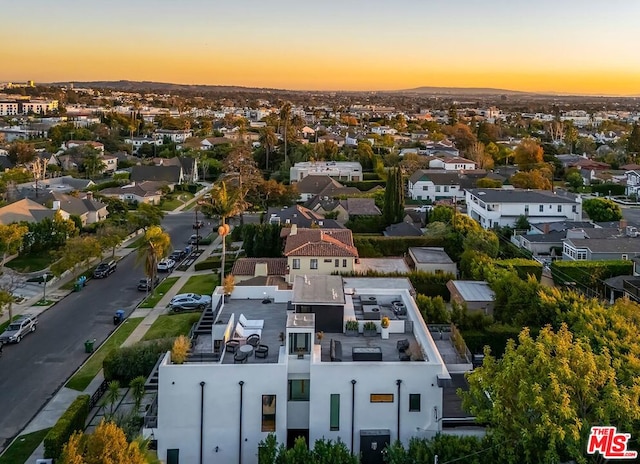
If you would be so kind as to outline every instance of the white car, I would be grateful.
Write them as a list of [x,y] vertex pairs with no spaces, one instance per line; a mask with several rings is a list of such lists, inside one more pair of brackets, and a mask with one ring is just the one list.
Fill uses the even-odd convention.
[[212,300],[210,296],[191,293],[187,293],[183,294],[178,294],[172,298],[169,304],[172,311],[177,312],[181,310],[188,310],[197,309],[202,310],[211,305]]
[[175,261],[171,259],[166,258],[157,263],[157,268],[158,272],[169,272],[175,267],[176,263]]

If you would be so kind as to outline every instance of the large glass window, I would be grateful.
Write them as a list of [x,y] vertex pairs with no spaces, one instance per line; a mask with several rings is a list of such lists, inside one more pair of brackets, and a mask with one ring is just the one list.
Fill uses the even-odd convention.
[[294,258],[293,261],[293,269],[300,269],[300,259],[298,258]]
[[290,333],[289,346],[290,344],[290,354],[297,354],[301,351],[307,355],[310,351],[310,333]]
[[309,401],[310,379],[296,379],[294,380],[289,380],[289,401]]
[[335,431],[339,430],[340,414],[340,394],[330,394],[330,430]]
[[310,269],[318,269],[318,260],[314,258],[315,259],[310,259]]
[[262,411],[261,432],[276,432],[276,395],[262,395]]

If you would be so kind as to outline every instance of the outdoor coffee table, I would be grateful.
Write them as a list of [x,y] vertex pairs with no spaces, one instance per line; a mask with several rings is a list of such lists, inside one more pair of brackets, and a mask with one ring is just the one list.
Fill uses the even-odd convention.
[[254,349],[252,345],[246,344],[239,347],[239,351],[246,354],[248,358],[252,354]]

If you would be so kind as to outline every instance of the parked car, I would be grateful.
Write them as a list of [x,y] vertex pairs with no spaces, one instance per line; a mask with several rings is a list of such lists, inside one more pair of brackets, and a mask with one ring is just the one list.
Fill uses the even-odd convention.
[[25,314],[21,316],[10,324],[0,337],[0,343],[4,344],[7,343],[19,343],[25,335],[35,331],[38,321],[37,316]]
[[158,272],[169,272],[175,267],[176,263],[173,259],[165,258],[158,262],[157,267]]
[[197,221],[192,225],[193,229],[199,229],[203,227],[204,225],[204,221],[200,220]]
[[203,237],[200,236],[196,234],[192,234],[188,242],[191,245],[195,245],[201,241]]
[[99,264],[95,269],[93,275],[94,278],[104,278],[116,271],[117,265],[116,260],[108,260],[110,261],[105,261]]
[[178,263],[183,260],[186,255],[184,251],[182,250],[176,250],[170,254],[168,258],[175,261],[177,263]]
[[[144,279],[140,279],[137,288],[140,291],[148,291],[152,290],[151,279],[149,278],[142,278]],[[158,277],[155,277],[154,282],[153,288],[157,287],[160,281]]]
[[169,305],[172,311],[177,312],[183,310],[197,309],[202,310],[211,305],[212,300],[210,296],[191,293],[184,294],[179,294],[173,297],[170,302]]

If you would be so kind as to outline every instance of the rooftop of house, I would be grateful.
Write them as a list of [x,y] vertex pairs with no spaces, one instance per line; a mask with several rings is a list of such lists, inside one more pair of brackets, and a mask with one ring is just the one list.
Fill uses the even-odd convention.
[[287,258],[240,258],[235,261],[231,274],[235,276],[256,276],[256,268],[258,264],[265,264],[267,275],[279,275],[281,276],[286,274],[287,262]]
[[487,282],[481,281],[464,281],[456,280],[458,281],[451,280],[448,284],[454,286],[458,292],[465,301],[492,301],[495,299],[495,295],[489,286]]
[[344,257],[342,256],[358,257],[358,253],[356,248],[353,243],[352,232],[348,229],[305,229],[294,227],[283,229],[283,233],[286,237],[284,256],[295,256]]
[[417,263],[442,264],[452,264],[454,263],[442,247],[410,247],[409,250],[412,254]]
[[614,240],[610,238],[586,238],[582,239],[570,238],[566,239],[566,242],[571,244],[576,248],[588,249],[593,253],[633,253],[640,254],[640,239],[633,237],[623,237],[619,237]]
[[577,204],[576,196],[572,194],[542,190],[510,189],[467,189],[468,193],[486,203],[540,203],[545,204],[549,203],[556,204],[560,203],[569,204]]
[[16,222],[38,222],[45,218],[53,218],[55,212],[36,202],[30,199],[23,199],[0,208],[0,224],[7,225]]
[[330,185],[334,188],[341,188],[344,186],[334,179],[326,175],[314,175],[310,176],[306,176],[295,184],[299,193],[318,194]]

